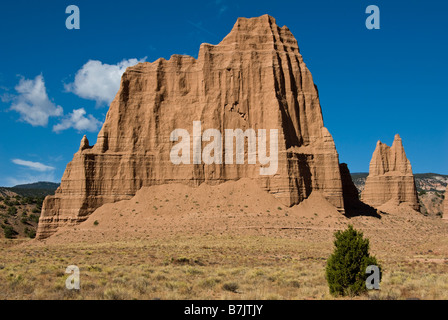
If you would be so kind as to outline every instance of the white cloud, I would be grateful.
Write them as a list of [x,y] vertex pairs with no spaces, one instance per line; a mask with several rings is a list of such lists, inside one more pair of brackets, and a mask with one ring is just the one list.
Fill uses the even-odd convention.
[[71,113],[66,116],[61,122],[53,127],[53,131],[58,133],[61,131],[71,128],[73,128],[80,132],[85,131],[94,132],[98,130],[102,123],[91,115],[87,115],[89,116],[85,118],[86,112],[83,107],[79,109],[76,109]]
[[13,102],[10,109],[19,112],[21,116],[21,120],[27,122],[33,126],[47,126],[49,117],[54,116],[61,116],[63,113],[63,109],[61,106],[57,106],[49,100],[46,90],[44,80],[42,75],[38,75],[34,80],[24,79],[23,77],[15,88],[19,95],[13,98]]
[[114,65],[104,64],[100,61],[96,60],[90,60],[76,73],[74,82],[65,85],[66,90],[72,92],[82,98],[96,101],[98,105],[104,104],[109,104],[114,98],[119,89],[122,74],[125,72],[126,68],[135,65],[140,62],[146,61],[146,57],[140,60],[134,59],[124,60]]
[[12,159],[11,161],[16,164],[22,166],[24,166],[30,169],[41,172],[51,171],[55,170],[55,168],[50,166],[45,165],[39,162],[34,162],[25,160],[17,159]]

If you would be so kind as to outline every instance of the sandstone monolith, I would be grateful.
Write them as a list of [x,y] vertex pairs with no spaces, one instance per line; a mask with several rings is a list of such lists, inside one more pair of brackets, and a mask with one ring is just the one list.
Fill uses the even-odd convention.
[[362,201],[374,207],[378,207],[388,202],[397,205],[404,203],[408,204],[415,210],[419,211],[420,207],[414,178],[410,162],[407,158],[405,152],[400,136],[397,134],[391,147],[379,141],[378,142],[370,163],[369,174],[366,180],[365,186],[361,197]]
[[[81,143],[81,147],[67,166],[60,185],[54,196],[47,197],[44,202],[37,237],[41,239],[50,236],[59,226],[82,222],[97,208],[103,204],[131,198],[141,187],[169,183],[184,183],[195,187],[203,183],[216,184],[242,178],[255,179],[262,188],[290,207],[307,198],[313,190],[318,190],[342,213],[344,209],[338,154],[332,137],[324,125],[317,87],[299,51],[297,41],[287,27],[278,27],[274,18],[265,15],[257,18],[239,18],[230,33],[217,45],[201,44],[197,60],[191,56],[174,55],[168,60],[161,58],[151,63],[141,63],[126,70],[122,77],[119,91],[111,104],[95,146],[90,146],[86,137]],[[201,121],[202,130],[216,129],[223,133],[225,129],[255,129],[278,129],[278,170],[274,176],[260,176],[260,164],[247,164],[247,149],[245,149],[245,164],[186,164],[174,165],[170,160],[170,150],[174,144],[170,139],[170,133],[175,129],[191,130],[193,121]]]

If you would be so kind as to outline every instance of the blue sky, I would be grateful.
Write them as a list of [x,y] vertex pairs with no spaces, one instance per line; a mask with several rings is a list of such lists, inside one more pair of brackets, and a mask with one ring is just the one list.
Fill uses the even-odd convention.
[[[447,22],[448,3],[444,1],[429,0],[387,1],[383,0],[307,1],[302,0],[282,1],[217,0],[205,1],[137,1],[47,0],[43,2],[17,0],[0,3],[0,154],[0,186],[9,186],[41,180],[59,181],[85,133],[94,144],[123,69],[139,61],[153,61],[160,57],[168,58],[173,54],[187,54],[196,57],[201,43],[217,44],[230,30],[238,17],[252,17],[267,14],[274,16],[280,26],[287,25],[297,39],[303,56],[319,89],[325,124],[334,137],[341,162],[346,162],[352,172],[366,172],[377,140],[391,144],[396,133],[400,134],[415,173],[432,172],[448,174],[448,101]],[[65,27],[66,7],[73,4],[80,8],[81,30],[69,30]],[[381,9],[380,30],[367,30],[365,8],[372,3]]]

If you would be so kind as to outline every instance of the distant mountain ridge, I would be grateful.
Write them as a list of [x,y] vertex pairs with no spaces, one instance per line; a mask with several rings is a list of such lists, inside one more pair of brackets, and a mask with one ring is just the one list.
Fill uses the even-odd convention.
[[40,189],[55,190],[59,187],[60,183],[48,182],[39,181],[39,182],[32,183],[26,184],[17,185],[11,188],[22,189]]
[[[423,173],[419,174],[414,174],[417,190],[418,192],[427,191],[437,192],[444,193],[446,189],[448,182],[448,175],[439,174],[435,173]],[[352,180],[360,193],[364,189],[365,181],[369,173],[361,172],[356,173],[351,173]]]
[[33,183],[17,185],[13,187],[0,187],[0,196],[10,196],[19,195],[25,197],[44,197],[48,195],[53,195],[60,184],[52,182],[45,182],[42,181]]

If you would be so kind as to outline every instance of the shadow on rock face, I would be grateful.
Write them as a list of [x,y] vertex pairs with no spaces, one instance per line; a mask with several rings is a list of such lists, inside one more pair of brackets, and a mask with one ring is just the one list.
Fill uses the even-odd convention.
[[380,219],[382,218],[381,214],[387,214],[376,209],[364,203],[358,199],[355,203],[346,204],[345,209],[345,216],[349,218],[350,218],[358,216],[369,216],[374,217]]
[[344,202],[345,212],[345,216],[349,218],[360,216],[369,216],[381,219],[380,212],[376,209],[362,202],[359,198],[358,191],[351,178],[351,174],[346,163],[340,163],[340,169],[342,184]]

